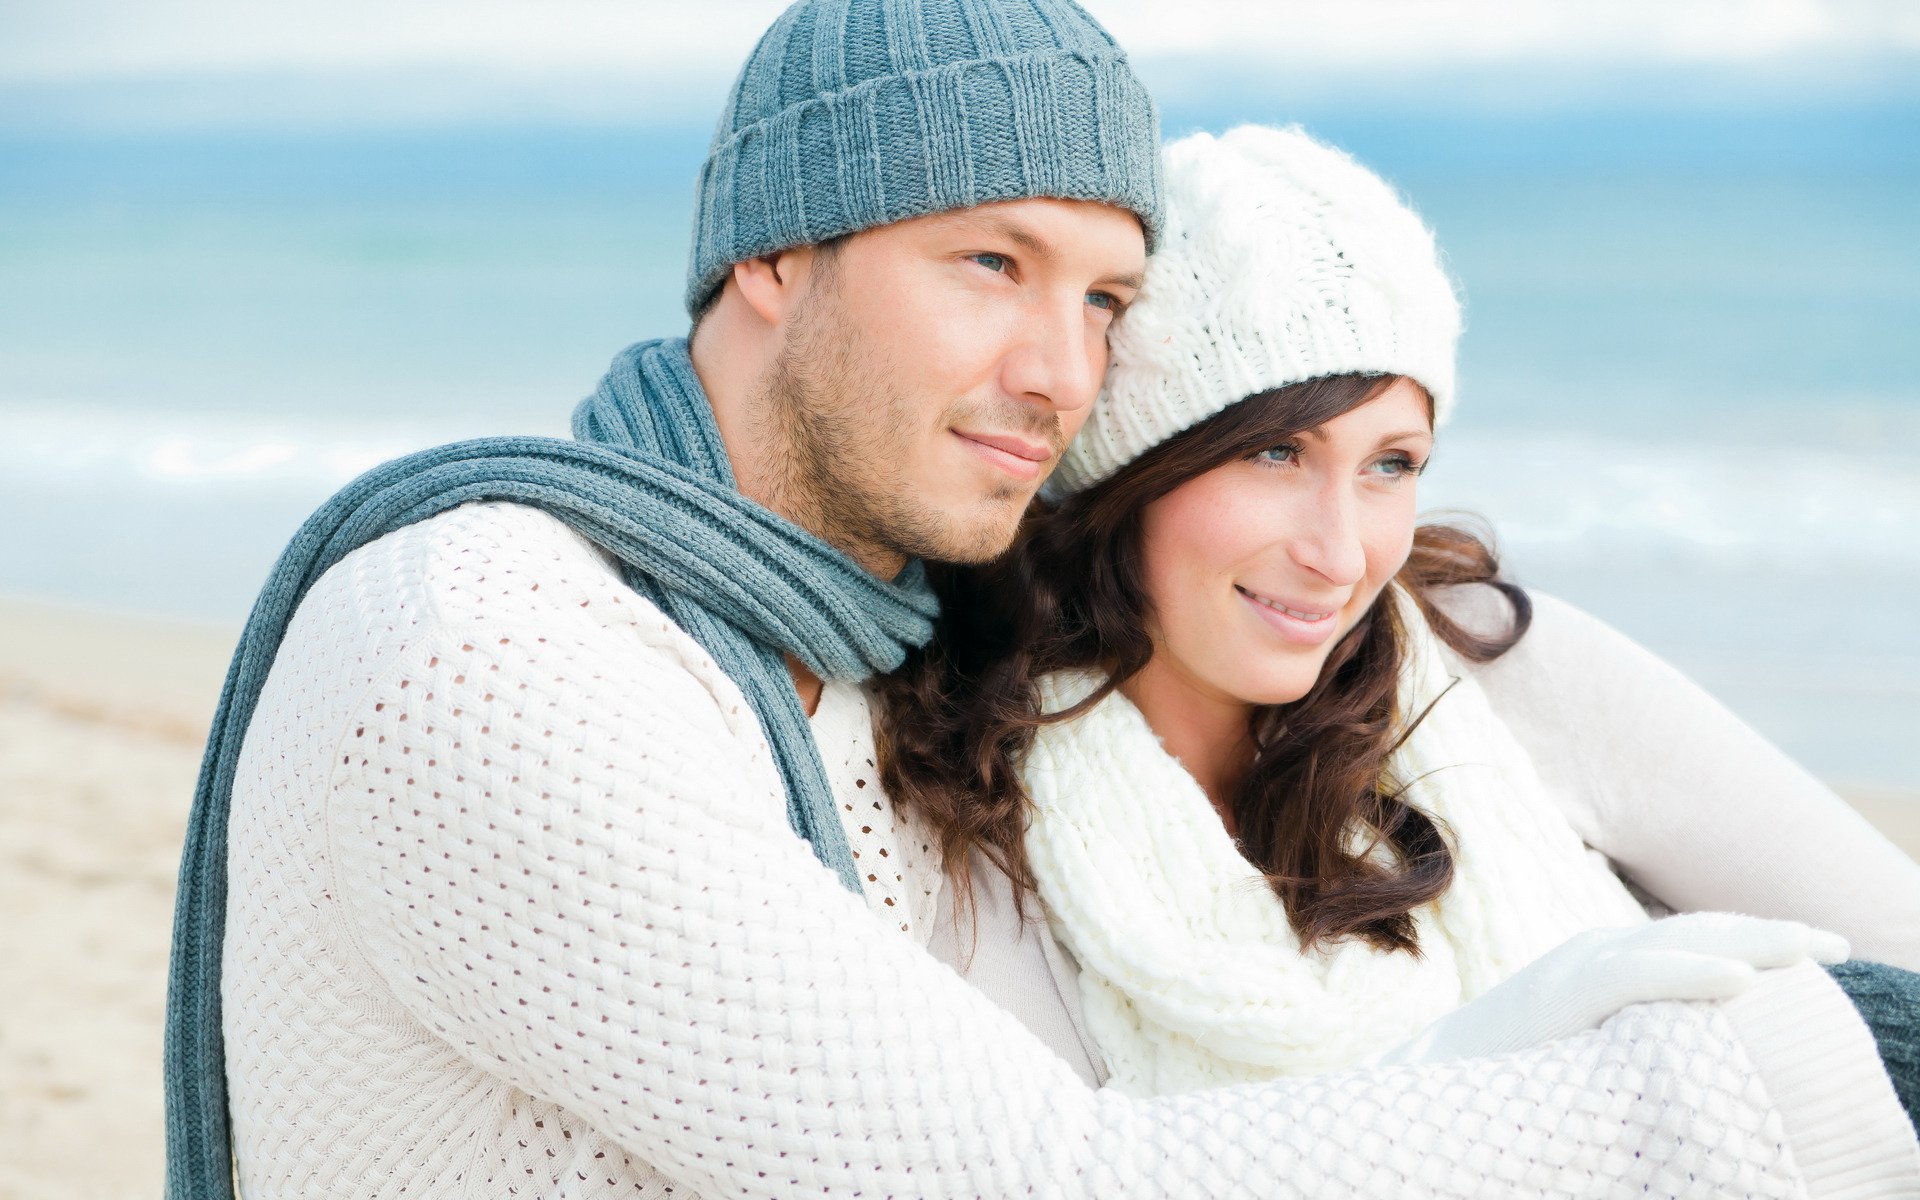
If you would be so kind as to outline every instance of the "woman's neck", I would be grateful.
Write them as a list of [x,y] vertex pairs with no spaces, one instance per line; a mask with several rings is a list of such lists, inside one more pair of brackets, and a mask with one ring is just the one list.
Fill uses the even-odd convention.
[[1186,678],[1157,657],[1146,668],[1120,686],[1121,693],[1139,709],[1164,746],[1203,789],[1232,837],[1239,835],[1232,813],[1232,799],[1254,763],[1255,748],[1250,729],[1251,705]]

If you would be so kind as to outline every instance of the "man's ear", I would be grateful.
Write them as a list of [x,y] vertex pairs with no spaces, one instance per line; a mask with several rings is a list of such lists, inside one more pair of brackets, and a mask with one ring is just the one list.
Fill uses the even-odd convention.
[[814,246],[797,246],[737,263],[732,268],[734,281],[743,299],[762,320],[773,326],[781,325],[805,293],[813,264]]

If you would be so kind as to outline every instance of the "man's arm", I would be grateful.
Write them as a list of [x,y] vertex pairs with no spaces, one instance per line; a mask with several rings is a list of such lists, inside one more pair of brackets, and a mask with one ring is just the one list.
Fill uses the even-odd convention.
[[[1671,666],[1598,619],[1554,597],[1534,592],[1534,627],[1508,655],[1474,671],[1496,713],[1508,723],[1581,836],[1666,905],[1678,910],[1723,910],[1796,920],[1842,934],[1860,957],[1920,970],[1920,867],[1834,793]],[[1461,587],[1444,594],[1443,607],[1472,629],[1498,628],[1507,617],[1505,602],[1489,587]]]
[[773,768],[728,727],[739,718],[664,655],[585,624],[533,634],[458,626],[430,634],[372,686],[344,737],[328,799],[335,894],[364,953],[400,1004],[466,1059],[533,1095],[559,1104],[700,1195],[1203,1197],[1508,1197],[1688,1194],[1688,1179],[1737,1182],[1747,1195],[1796,1195],[1798,1165],[1728,1013],[1678,1004],[1635,1007],[1599,1031],[1512,1056],[1299,1080],[1143,1101],[1089,1088],[1021,1026],[919,948],[876,921],[789,829]]

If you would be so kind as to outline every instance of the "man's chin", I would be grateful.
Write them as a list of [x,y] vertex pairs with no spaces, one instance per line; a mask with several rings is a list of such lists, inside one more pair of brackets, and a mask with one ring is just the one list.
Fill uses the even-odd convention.
[[896,548],[904,556],[958,565],[980,565],[996,560],[1011,548],[1030,497],[1025,495],[997,496],[988,497],[974,512],[961,515],[945,512],[926,512],[921,519],[913,522]]

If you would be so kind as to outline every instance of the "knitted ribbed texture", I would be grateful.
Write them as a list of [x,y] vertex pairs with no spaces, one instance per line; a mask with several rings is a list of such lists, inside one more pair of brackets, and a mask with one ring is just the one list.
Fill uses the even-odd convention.
[[1920,974],[1873,962],[1850,961],[1830,968],[1830,972],[1845,991],[1872,1034],[1900,1104],[1913,1124],[1920,1128]]
[[735,263],[793,245],[808,244],[917,216],[1018,198],[1050,197],[1107,202],[1139,214],[1152,249],[1161,218],[1157,119],[1154,105],[1110,35],[1071,0],[799,0],[776,20],[749,57],[730,95],[701,174],[686,299],[696,313]]
[[1111,365],[1095,410],[1046,485],[1050,496],[1066,496],[1104,480],[1156,444],[1254,394],[1322,376],[1350,373],[1400,373],[1424,385],[1434,400],[1436,422],[1445,420],[1453,406],[1460,309],[1430,232],[1385,182],[1346,155],[1294,129],[1242,126],[1220,137],[1198,133],[1169,144],[1165,152],[1166,223],[1158,251],[1150,258],[1141,292],[1110,335]]
[[724,446],[682,339],[637,344],[621,353],[595,393],[575,411],[575,442],[541,438],[481,439],[424,451],[381,466],[348,485],[304,523],[278,561],[247,622],[223,687],[189,821],[177,895],[165,1046],[169,1195],[179,1200],[231,1195],[221,1010],[221,963],[227,892],[227,822],[238,757],[262,687],[297,605],[317,580],[355,549],[398,529],[470,501],[508,499],[548,510],[623,562],[628,583],[657,603],[737,680],[772,746],[785,786],[787,819],[850,890],[860,891],[857,873],[783,656],[790,652],[825,678],[858,678],[891,669],[930,635],[935,603],[917,564],[896,584],[879,582],[839,551],[742,496],[735,488]]
[[[1872,1026],[1862,1019],[1884,999],[1872,994],[1893,977],[1908,974],[1879,964],[1847,962],[1824,968],[1810,962],[1764,974],[1765,988],[1754,988],[1724,1003],[1723,1012],[1781,1103],[1782,1126],[1814,1196],[1845,1197],[1849,1200],[1907,1200],[1920,1195],[1920,1139],[1901,1107],[1888,1073],[1898,1058],[1883,1063],[1875,1053],[1875,1035],[1889,1024],[1904,1024],[1909,1040],[1920,1013],[1875,1013],[1882,1021]],[[1914,1001],[1910,983],[1905,1001]]]
[[[1140,711],[1117,691],[1076,720],[1042,728],[1022,773],[1035,805],[1024,839],[1052,928],[1078,961],[1088,1026],[1112,1073],[1111,1086],[1143,1096],[1352,1067],[1407,1039],[1583,930],[1644,924],[1647,916],[1602,859],[1585,848],[1472,678],[1451,668],[1417,607],[1391,588],[1381,603],[1398,604],[1407,644],[1396,710],[1427,716],[1407,734],[1387,769],[1407,786],[1407,801],[1448,830],[1457,854],[1453,883],[1441,898],[1414,911],[1422,954],[1383,951],[1350,938],[1304,953],[1282,903],[1230,838],[1206,794],[1162,744]],[[1060,711],[1088,695],[1102,677],[1091,671],[1054,674],[1042,682],[1047,710]]]
[[[468,505],[365,546],[319,582],[303,603],[255,714],[234,799],[228,1010],[237,1155],[247,1195],[369,1197],[547,1196],[858,1197],[1367,1200],[1806,1196],[1766,1077],[1713,1009],[1667,1004],[1630,1009],[1598,1031],[1500,1058],[1316,1077],[1145,1101],[1087,1087],[1030,1033],[835,882],[791,829],[767,742],[733,682],[670,618],[621,584],[617,566],[545,512],[503,504]],[[855,775],[842,801],[885,803]]]

